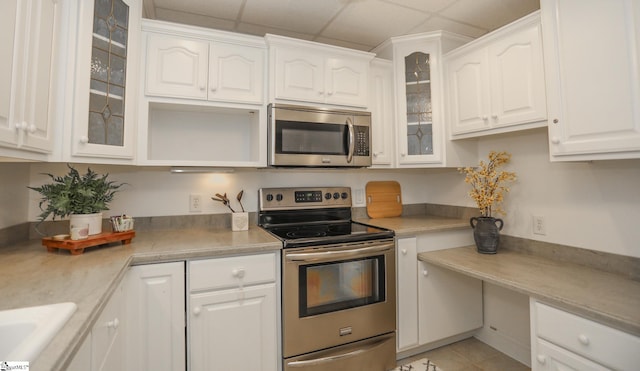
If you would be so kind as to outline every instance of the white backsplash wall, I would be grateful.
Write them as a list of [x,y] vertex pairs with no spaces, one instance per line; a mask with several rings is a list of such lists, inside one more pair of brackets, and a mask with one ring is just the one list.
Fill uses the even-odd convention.
[[[505,223],[503,233],[513,236],[631,256],[640,257],[640,229],[637,224],[640,219],[640,160],[627,160],[566,163],[549,162],[547,135],[545,128],[532,131],[505,136],[479,139],[479,156],[485,160],[490,150],[500,151],[505,150],[512,154],[512,161],[505,169],[517,172],[518,180],[510,185],[511,191],[505,197],[506,216],[501,216]],[[427,202],[476,207],[469,197],[460,198],[459,193],[469,192],[470,186],[461,183],[460,174],[453,171],[429,178],[429,186],[440,191],[431,193]],[[543,216],[546,228],[546,235],[533,234],[533,215]]]
[[[508,169],[517,172],[518,180],[512,184],[504,206],[507,212],[503,234],[630,256],[640,257],[640,230],[637,226],[640,215],[640,160],[600,161],[589,163],[550,163],[548,155],[547,135],[544,129],[505,136],[479,139],[479,154],[484,159],[490,150],[508,150],[513,156]],[[129,184],[117,196],[106,216],[125,213],[138,216],[189,215],[189,194],[202,194],[202,214],[227,213],[227,208],[209,198],[215,194],[226,192],[232,201],[240,190],[244,189],[243,203],[248,211],[257,211],[257,190],[262,187],[342,185],[364,190],[366,183],[371,180],[397,180],[401,183],[404,204],[429,203],[476,207],[467,194],[469,186],[463,182],[464,176],[454,169],[382,170],[307,170],[241,169],[229,174],[171,174],[168,168],[90,165],[93,170],[110,173],[112,179]],[[66,164],[33,164],[0,165],[2,191],[2,227],[26,221],[36,221],[38,213],[38,193],[26,190],[25,177],[14,173],[13,165],[20,170],[28,166],[31,185],[40,185],[49,179],[39,173],[49,172],[59,175],[66,173]],[[543,216],[546,226],[546,235],[533,235],[533,215]],[[14,190],[25,190],[17,198],[6,193],[4,188]],[[28,198],[29,203],[27,216],[19,206]],[[78,164],[79,171],[86,171],[87,165]]]
[[28,163],[16,163],[0,162],[0,228],[5,228],[26,222],[28,218],[28,210],[25,206],[28,201],[28,190],[26,187],[29,183],[30,176]]
[[[96,172],[110,174],[109,179],[127,183],[116,196],[105,216],[126,213],[135,216],[154,216],[225,213],[230,211],[221,204],[210,199],[217,193],[227,193],[233,208],[239,210],[239,204],[234,200],[240,190],[244,190],[243,203],[247,211],[257,212],[257,193],[259,188],[270,187],[320,186],[350,186],[354,192],[358,189],[364,190],[367,182],[373,180],[396,180],[401,183],[403,194],[403,202],[407,204],[422,203],[429,198],[429,193],[437,191],[427,186],[428,177],[424,171],[393,171],[360,169],[356,170],[308,170],[238,169],[233,173],[209,174],[172,174],[164,167],[103,166],[99,165],[73,164],[81,173],[85,172],[88,166]],[[48,177],[41,173],[66,174],[66,164],[32,164],[31,169],[31,184],[39,185],[49,181]],[[33,191],[29,191],[29,221],[35,221],[39,212],[38,203],[39,195]],[[198,194],[202,196],[202,211],[198,213],[189,212],[189,194]]]

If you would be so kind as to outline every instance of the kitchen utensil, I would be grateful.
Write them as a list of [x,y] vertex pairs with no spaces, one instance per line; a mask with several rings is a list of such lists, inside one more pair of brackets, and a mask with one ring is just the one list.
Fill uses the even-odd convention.
[[365,188],[367,207],[367,213],[370,218],[375,218],[396,217],[402,215],[402,201],[400,184],[396,181],[372,181],[367,183]]

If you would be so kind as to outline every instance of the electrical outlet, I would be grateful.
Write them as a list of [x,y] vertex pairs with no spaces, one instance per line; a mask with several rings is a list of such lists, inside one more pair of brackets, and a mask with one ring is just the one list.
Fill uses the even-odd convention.
[[202,210],[202,196],[199,194],[190,194],[189,199],[189,211],[192,212],[201,212]]
[[546,229],[545,220],[543,216],[539,216],[535,215],[533,217],[533,233],[535,234],[542,235],[546,235]]
[[357,189],[353,192],[355,193],[354,201],[355,205],[364,205],[364,189]]

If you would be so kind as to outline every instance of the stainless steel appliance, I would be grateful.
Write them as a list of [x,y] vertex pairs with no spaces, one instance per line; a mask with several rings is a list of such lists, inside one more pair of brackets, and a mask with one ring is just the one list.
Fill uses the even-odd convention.
[[276,104],[269,104],[268,109],[268,162],[270,166],[327,167],[366,167],[371,166],[371,154],[370,150],[371,138],[371,114],[367,112],[340,110],[334,110],[310,107]]
[[393,231],[351,221],[351,193],[348,187],[315,187],[311,188],[267,188],[259,190],[259,225],[283,241],[282,262],[282,333],[283,371],[317,371],[354,370],[385,371],[395,367],[396,290],[395,285],[395,248]]

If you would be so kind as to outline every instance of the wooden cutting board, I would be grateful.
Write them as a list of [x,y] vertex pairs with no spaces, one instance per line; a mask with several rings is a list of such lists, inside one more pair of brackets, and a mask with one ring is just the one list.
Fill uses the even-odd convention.
[[400,184],[396,181],[372,181],[367,183],[365,188],[367,208],[367,213],[370,218],[375,218],[396,217],[402,215],[402,201]]

